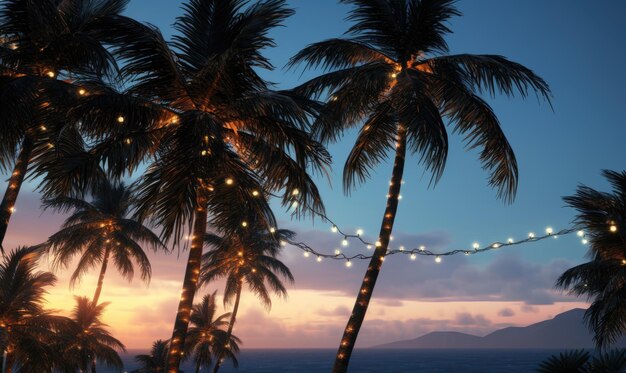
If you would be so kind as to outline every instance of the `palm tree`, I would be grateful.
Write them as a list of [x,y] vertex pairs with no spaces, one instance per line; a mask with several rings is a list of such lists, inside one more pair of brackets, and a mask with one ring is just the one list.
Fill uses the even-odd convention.
[[574,350],[561,353],[557,356],[553,355],[542,362],[536,370],[541,373],[595,373],[618,372],[623,372],[626,368],[626,350],[622,349],[620,350],[616,349],[610,351],[598,354],[592,357],[589,352],[582,350]]
[[548,100],[550,93],[547,84],[530,70],[501,56],[489,55],[445,55],[448,49],[444,36],[450,31],[446,23],[450,17],[460,14],[451,0],[408,0],[404,1],[342,0],[354,6],[348,19],[354,22],[348,31],[349,38],[331,39],[309,45],[291,59],[290,66],[304,62],[306,67],[322,67],[328,72],[301,85],[296,91],[316,98],[328,91],[330,99],[313,129],[323,142],[337,141],[344,130],[360,125],[360,132],[344,166],[343,182],[346,193],[368,178],[370,171],[390,154],[395,155],[387,202],[375,251],[358,294],[350,319],[346,326],[336,358],[334,372],[345,372],[368,306],[387,248],[395,219],[407,152],[418,157],[420,163],[432,173],[432,182],[436,182],[444,170],[448,149],[448,139],[444,117],[456,131],[464,135],[469,148],[481,148],[480,159],[490,175],[490,185],[498,188],[498,195],[512,201],[516,190],[518,173],[514,154],[491,107],[477,95],[482,92],[526,95],[533,90]]
[[[68,124],[65,119],[65,111],[75,100],[89,95],[85,89],[73,84],[77,79],[88,78],[92,79],[112,74],[117,68],[113,57],[103,44],[108,42],[109,30],[127,18],[120,15],[129,0],[97,0],[75,1],[45,0],[5,0],[0,7],[0,126],[0,170],[5,171],[12,169],[7,188],[0,204],[0,248],[3,241],[24,178],[28,172],[38,174],[38,167],[54,160],[60,152],[68,148],[75,150],[83,145],[76,126]],[[86,182],[79,173],[76,182]],[[51,175],[57,177],[66,175]]]
[[65,340],[63,351],[64,358],[71,362],[83,372],[87,372],[91,368],[91,373],[96,373],[96,361],[104,362],[108,367],[120,372],[123,368],[123,363],[117,351],[126,351],[124,345],[107,331],[107,325],[101,321],[102,314],[108,303],[97,304],[93,302],[86,297],[76,297],[76,305],[72,312],[71,318],[72,320],[71,326],[61,335]]
[[[242,227],[236,232],[222,236],[211,234],[205,235],[205,243],[215,248],[203,255],[203,262],[200,279],[202,285],[221,278],[226,278],[226,283],[224,299],[224,304],[234,301],[233,309],[228,327],[226,341],[230,340],[238,311],[241,295],[244,285],[248,286],[249,290],[259,298],[266,308],[271,308],[270,290],[279,296],[286,297],[287,291],[280,278],[282,277],[290,282],[294,280],[289,268],[276,258],[281,250],[281,242],[294,237],[295,233],[291,231],[282,229],[268,231],[258,222],[252,222],[248,226]],[[231,345],[227,343],[217,347],[218,357],[213,372],[217,373],[223,361],[222,357],[230,352]]]
[[590,245],[588,255],[590,261],[571,268],[562,274],[557,281],[557,287],[568,290],[575,295],[587,297],[592,303],[585,313],[585,321],[595,334],[594,340],[599,348],[612,343],[626,331],[626,245],[625,237],[626,227],[626,171],[620,172],[604,170],[603,175],[613,187],[612,193],[601,192],[585,186],[578,187],[575,195],[562,198],[566,203],[578,211],[575,221],[576,226],[583,230]]
[[53,286],[56,282],[56,278],[52,273],[37,271],[37,262],[41,255],[40,251],[34,248],[20,247],[2,258],[0,265],[0,351],[4,354],[0,366],[5,366],[5,372],[11,373],[14,366],[18,366],[22,372],[39,372],[49,370],[58,365],[59,354],[51,347],[55,345],[58,332],[65,329],[69,320],[63,317],[55,316],[43,307],[47,287]]
[[164,340],[156,340],[153,345],[149,354],[136,355],[135,360],[142,366],[135,370],[131,371],[131,373],[165,373],[167,368],[167,359],[169,346],[169,342]]
[[80,259],[70,281],[71,286],[96,265],[100,265],[100,272],[92,303],[97,306],[102,289],[103,282],[110,259],[123,277],[131,281],[134,275],[136,265],[139,269],[140,277],[145,281],[149,281],[151,274],[151,265],[141,245],[145,245],[153,251],[166,250],[156,234],[136,220],[129,217],[134,204],[134,197],[130,188],[122,182],[114,183],[104,181],[97,185],[91,203],[76,197],[59,197],[43,201],[45,207],[58,209],[63,212],[74,211],[66,220],[60,231],[54,234],[42,245],[53,258],[53,268],[67,267],[76,256],[80,255]]
[[[123,76],[133,83],[123,95],[133,97],[137,105],[103,105],[116,102],[116,93],[102,95],[101,100],[93,103],[92,115],[85,125],[95,128],[109,127],[112,136],[130,126],[140,128],[135,123],[144,122],[144,128],[129,137],[129,148],[124,160],[141,161],[137,154],[149,154],[151,163],[138,184],[139,218],[150,220],[162,229],[162,237],[178,245],[185,230],[189,233],[189,255],[169,351],[168,370],[173,373],[178,369],[200,270],[203,241],[209,217],[212,225],[231,231],[242,224],[247,216],[260,216],[268,228],[276,224],[266,199],[268,192],[282,190],[284,205],[298,204],[297,215],[306,207],[323,209],[317,189],[306,169],[324,170],[329,162],[329,154],[319,143],[310,139],[308,121],[316,106],[288,91],[274,91],[269,83],[260,78],[254,68],[273,68],[260,51],[274,43],[266,34],[293,12],[284,6],[284,0],[268,0],[250,4],[244,0],[190,0],[183,5],[184,13],[173,26],[177,32],[171,43],[166,42],[158,30],[134,21],[111,33],[114,45],[121,46],[114,51],[124,61]],[[121,122],[111,129],[113,120],[118,115]]]
[[226,319],[230,317],[231,313],[224,313],[216,318],[216,291],[212,295],[206,294],[200,303],[194,305],[190,319],[190,325],[186,338],[185,355],[194,361],[195,367],[195,372],[198,373],[203,366],[207,368],[212,365],[214,357],[220,360],[221,356],[217,356],[216,346],[221,346],[228,345],[231,347],[225,351],[225,357],[232,361],[236,368],[238,364],[235,354],[239,352],[240,339],[233,335],[228,336],[227,331],[223,329],[228,325]]

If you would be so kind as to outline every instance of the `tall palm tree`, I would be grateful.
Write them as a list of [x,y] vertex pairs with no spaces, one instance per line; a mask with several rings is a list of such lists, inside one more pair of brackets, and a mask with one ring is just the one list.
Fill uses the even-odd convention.
[[258,297],[267,309],[271,308],[270,290],[279,296],[286,297],[287,291],[280,278],[282,277],[290,282],[294,280],[289,268],[276,258],[281,250],[281,241],[295,237],[295,232],[283,229],[273,229],[269,231],[258,222],[252,222],[247,227],[242,227],[236,232],[221,236],[213,234],[207,234],[204,241],[214,249],[203,255],[203,262],[200,279],[202,285],[221,278],[226,278],[226,284],[224,298],[224,304],[235,301],[228,326],[226,344],[217,346],[218,356],[213,372],[217,373],[223,361],[222,357],[229,353],[232,346],[228,342],[232,333],[238,312],[242,290],[246,284],[250,291]]
[[11,373],[15,365],[19,367],[22,372],[39,372],[48,370],[57,365],[59,356],[58,352],[52,349],[56,342],[58,332],[65,329],[69,320],[63,317],[55,316],[43,307],[45,295],[48,287],[53,286],[56,282],[56,277],[50,272],[37,271],[37,262],[41,255],[40,251],[34,248],[21,247],[9,253],[3,257],[0,263],[0,350],[3,354],[0,366],[4,364],[6,373]]
[[124,346],[120,341],[113,337],[107,329],[107,325],[101,321],[102,314],[108,303],[97,304],[93,302],[86,297],[76,297],[76,305],[72,312],[71,316],[72,322],[68,330],[62,333],[62,337],[65,341],[62,351],[64,358],[71,362],[83,372],[87,372],[90,368],[91,373],[96,373],[96,361],[104,363],[109,367],[118,371],[123,370],[123,363],[117,351],[126,351]]
[[469,148],[481,148],[480,159],[490,175],[490,185],[498,188],[498,196],[512,200],[516,190],[518,174],[515,156],[492,109],[478,94],[482,92],[511,95],[518,91],[523,97],[533,91],[549,100],[550,91],[547,84],[530,70],[501,56],[489,55],[446,55],[448,47],[444,37],[450,30],[447,25],[448,18],[460,14],[451,0],[342,0],[354,6],[348,19],[354,22],[347,32],[348,37],[331,39],[309,45],[292,58],[290,65],[305,63],[306,67],[321,67],[328,72],[300,86],[297,91],[315,97],[329,91],[330,99],[313,129],[322,141],[336,141],[345,129],[361,126],[356,142],[344,166],[343,182],[346,193],[368,178],[370,171],[391,153],[394,159],[387,202],[375,251],[358,294],[350,319],[346,326],[336,358],[334,372],[344,372],[347,368],[352,350],[365,315],[389,242],[395,219],[407,152],[418,157],[419,162],[432,173],[432,181],[436,182],[443,173],[448,151],[446,120],[458,132],[464,135]]
[[166,250],[157,235],[148,228],[129,216],[134,205],[134,197],[130,188],[122,182],[114,183],[103,181],[96,186],[91,203],[77,197],[59,197],[43,201],[45,207],[58,209],[63,212],[73,211],[58,232],[54,234],[42,245],[53,259],[53,268],[66,267],[79,255],[80,259],[70,279],[72,285],[95,266],[100,265],[100,272],[92,303],[97,306],[102,289],[103,282],[110,260],[123,277],[131,281],[137,266],[142,280],[149,281],[151,274],[151,265],[142,245],[154,251]]
[[[178,33],[169,44],[157,29],[131,21],[111,34],[118,55],[124,61],[123,74],[132,84],[124,94],[142,102],[136,105],[103,105],[116,102],[116,94],[105,95],[93,105],[93,121],[87,121],[84,127],[102,128],[108,126],[112,135],[143,120],[145,127],[129,138],[128,159],[138,161],[137,153],[153,155],[146,173],[138,182],[140,218],[149,218],[162,229],[162,237],[179,244],[185,230],[189,233],[189,254],[169,352],[168,370],[173,373],[178,369],[200,270],[203,241],[209,216],[212,224],[227,230],[240,226],[247,216],[261,216],[268,228],[276,224],[266,199],[268,191],[283,190],[283,204],[290,206],[297,201],[296,215],[306,206],[323,209],[317,188],[305,169],[323,170],[329,162],[329,154],[319,143],[310,139],[307,120],[317,107],[288,91],[274,91],[269,83],[260,78],[255,68],[271,69],[271,64],[260,52],[274,43],[267,33],[293,12],[284,6],[284,0],[268,0],[249,4],[244,0],[190,0],[183,5],[184,14],[177,18],[174,28]],[[154,108],[152,116],[143,114],[146,107]],[[119,115],[120,122],[113,128],[111,119]]]
[[592,303],[585,313],[585,321],[595,334],[594,339],[598,347],[603,347],[614,342],[617,337],[626,333],[626,171],[619,172],[604,170],[603,175],[609,182],[613,189],[611,193],[601,192],[586,186],[579,186],[575,195],[563,198],[567,205],[577,210],[575,225],[583,231],[589,243],[589,261],[567,270],[557,279],[557,286],[579,296],[586,296]]
[[199,372],[201,368],[209,368],[212,364],[214,358],[221,359],[217,352],[217,346],[229,345],[224,357],[232,361],[235,367],[239,366],[236,357],[236,352],[238,354],[240,339],[233,335],[228,336],[227,331],[223,329],[228,325],[227,319],[232,315],[228,312],[216,317],[216,290],[212,295],[206,294],[200,303],[194,305],[190,319],[190,326],[187,333],[185,349],[186,351],[185,356],[189,358],[194,362],[195,368],[195,373]]
[[113,56],[104,45],[108,40],[109,30],[125,19],[121,14],[129,0],[87,0],[83,1],[39,0],[5,0],[0,6],[0,126],[0,171],[11,170],[8,186],[0,203],[0,248],[3,241],[24,178],[28,172],[37,173],[38,166],[54,160],[63,148],[75,148],[83,145],[76,126],[66,124],[64,113],[71,103],[89,94],[85,89],[73,84],[77,79],[96,78],[111,74],[117,69]]

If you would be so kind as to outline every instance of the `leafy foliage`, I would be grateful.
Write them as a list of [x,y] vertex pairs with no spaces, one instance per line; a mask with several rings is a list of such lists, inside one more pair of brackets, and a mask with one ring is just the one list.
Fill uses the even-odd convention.
[[611,193],[601,192],[583,185],[579,186],[574,196],[563,197],[566,203],[577,210],[575,225],[584,231],[589,242],[589,261],[568,270],[559,277],[556,286],[568,290],[573,294],[587,297],[592,303],[585,314],[585,320],[595,335],[594,340],[599,348],[611,343],[626,332],[626,244],[624,240],[626,229],[626,171],[620,172],[605,170],[603,174],[613,188]]

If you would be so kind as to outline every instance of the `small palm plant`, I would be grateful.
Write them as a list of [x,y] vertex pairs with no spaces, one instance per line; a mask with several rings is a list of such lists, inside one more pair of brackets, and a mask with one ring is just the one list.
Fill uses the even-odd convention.
[[547,83],[529,69],[502,56],[464,54],[450,55],[445,37],[450,31],[446,21],[459,14],[452,0],[410,0],[400,1],[342,0],[353,7],[348,19],[354,22],[347,32],[348,37],[331,39],[309,45],[292,58],[291,64],[305,63],[307,67],[321,67],[328,72],[301,85],[297,92],[315,97],[330,93],[329,101],[314,126],[314,131],[323,142],[337,141],[346,129],[360,127],[356,142],[346,161],[343,174],[344,190],[348,193],[357,185],[367,180],[372,170],[388,157],[393,157],[389,193],[376,246],[339,346],[333,371],[345,373],[387,251],[397,211],[405,163],[411,155],[431,173],[433,182],[438,181],[444,170],[448,152],[448,125],[465,137],[468,147],[479,149],[483,168],[489,172],[489,184],[498,189],[498,195],[512,201],[517,187],[518,171],[514,153],[491,107],[480,97],[480,93],[512,95],[519,92],[523,97],[534,91],[549,100],[550,92]]
[[594,339],[598,347],[603,347],[614,342],[626,329],[626,258],[626,171],[618,172],[606,170],[602,173],[613,188],[611,193],[603,192],[584,186],[579,186],[574,196],[563,197],[566,203],[578,211],[575,221],[576,226],[583,231],[589,242],[589,261],[567,270],[557,280],[557,287],[568,290],[573,294],[586,297],[591,301],[591,305],[585,313],[585,320],[590,328],[595,334]]
[[169,346],[169,342],[165,340],[156,340],[153,344],[149,354],[144,354],[136,355],[135,360],[141,367],[130,372],[132,373],[165,373],[167,369],[167,359]]
[[[195,368],[195,372],[197,373],[203,368],[209,368],[213,363],[214,359],[224,358],[232,361],[234,366],[238,367],[238,362],[236,358],[241,341],[234,334],[229,336],[225,328],[228,328],[228,321],[225,321],[232,315],[228,312],[216,317],[216,291],[211,295],[209,294],[205,295],[200,303],[194,305],[190,319],[190,325],[186,339],[185,356],[189,358],[193,361]],[[231,347],[223,351],[220,347],[226,345]],[[218,351],[225,354],[222,356],[218,356]]]
[[56,284],[56,278],[52,273],[37,271],[37,263],[42,253],[36,248],[19,247],[1,258],[0,265],[0,349],[6,373],[11,373],[15,366],[19,367],[22,372],[39,372],[49,370],[53,367],[60,367],[59,353],[52,347],[56,345],[58,332],[66,329],[69,322],[67,318],[54,315],[43,307],[46,289]]
[[75,257],[80,255],[80,259],[71,277],[71,285],[80,280],[82,276],[94,267],[100,264],[100,272],[92,302],[97,305],[102,290],[103,282],[110,260],[123,277],[132,280],[137,265],[142,280],[149,281],[151,274],[151,265],[141,245],[145,245],[153,251],[166,250],[157,235],[148,228],[129,216],[133,206],[133,196],[130,188],[123,183],[114,183],[104,181],[97,185],[91,203],[76,197],[59,197],[43,201],[46,208],[54,208],[62,212],[73,210],[73,214],[67,218],[60,231],[54,234],[42,245],[53,258],[53,268],[67,267]]
[[236,320],[243,288],[246,284],[251,292],[259,298],[266,308],[271,308],[270,290],[276,294],[283,297],[287,295],[287,291],[280,278],[282,277],[290,282],[294,280],[289,268],[276,258],[281,250],[281,241],[295,237],[295,233],[286,229],[268,230],[258,223],[251,222],[245,227],[241,227],[237,232],[223,236],[208,233],[205,237],[205,242],[214,248],[203,256],[203,262],[200,279],[201,286],[217,279],[226,278],[226,285],[224,299],[225,304],[234,301],[225,344],[217,347],[218,357],[213,372],[218,372],[222,362],[222,357],[229,353],[231,346],[229,341]]
[[70,361],[83,372],[87,372],[90,368],[91,373],[96,373],[96,362],[104,363],[110,368],[120,371],[123,369],[123,364],[118,351],[126,352],[124,345],[107,331],[107,325],[101,321],[102,314],[108,303],[95,304],[86,297],[76,297],[76,305],[72,312],[71,316],[72,322],[69,327],[62,333],[62,337],[65,341],[62,354],[66,360]]
[[610,351],[598,353],[597,355],[593,356],[588,352],[584,350],[575,350],[563,352],[558,355],[553,355],[540,363],[537,372],[544,373],[617,373],[626,371],[626,350],[622,349],[616,349]]

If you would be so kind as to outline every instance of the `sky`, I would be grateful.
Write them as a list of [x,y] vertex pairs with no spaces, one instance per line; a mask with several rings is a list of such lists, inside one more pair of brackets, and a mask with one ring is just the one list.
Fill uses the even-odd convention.
[[[626,10],[626,2],[605,1],[537,0],[522,1],[475,0],[456,3],[463,16],[451,19],[450,53],[482,53],[503,55],[532,69],[549,83],[553,93],[552,107],[542,100],[498,97],[489,99],[517,156],[521,174],[515,203],[506,205],[489,186],[475,151],[466,151],[460,138],[451,135],[448,163],[441,181],[434,187],[415,158],[407,162],[391,249],[404,245],[408,249],[424,245],[436,252],[470,248],[474,241],[483,247],[493,242],[525,238],[530,231],[541,235],[549,225],[556,231],[570,226],[576,212],[566,207],[561,197],[572,194],[580,183],[603,190],[609,189],[599,172],[603,169],[624,170],[626,128],[623,117],[626,53],[621,36],[626,34],[626,25],[621,16]],[[407,256],[392,256],[386,260],[356,347],[365,347],[418,336],[433,330],[452,330],[482,335],[505,326],[528,325],[573,308],[586,306],[585,301],[553,289],[554,282],[564,270],[585,260],[586,248],[574,234],[470,256],[447,257],[437,265],[431,256],[410,261]],[[336,347],[348,317],[367,264],[358,261],[349,269],[341,262],[305,258],[300,250],[287,246],[281,257],[296,277],[286,299],[275,298],[270,311],[245,291],[234,333],[242,339],[246,348],[277,347]],[[126,282],[110,267],[100,299],[111,302],[104,317],[115,335],[130,348],[147,348],[153,340],[170,338],[184,272],[186,253],[151,256],[153,271],[151,283]],[[272,33],[278,46],[265,52],[277,69],[262,74],[281,88],[293,87],[319,72],[282,68],[291,56],[309,43],[341,35],[349,25],[344,19],[351,7],[332,0],[293,0],[288,3],[297,13]],[[365,238],[374,242],[382,216],[390,173],[389,163],[380,165],[368,182],[346,197],[341,188],[341,171],[355,134],[349,133],[329,148],[334,160],[331,181],[317,178],[329,217],[346,233],[363,229]],[[50,211],[42,212],[34,181],[19,196],[4,247],[40,243],[57,230],[64,217]],[[331,225],[318,219],[295,221],[276,204],[276,212],[282,227],[297,231],[299,239],[323,253],[333,253],[343,237],[331,232]],[[168,38],[174,18],[181,13],[179,0],[132,0],[126,14],[158,26]],[[73,306],[73,295],[93,295],[97,273],[93,270],[75,289],[68,286],[72,268],[57,272],[59,283],[48,295],[49,306],[66,314]],[[352,240],[345,253],[368,253],[365,247]],[[221,295],[224,283],[209,284],[199,295],[216,290]]]

